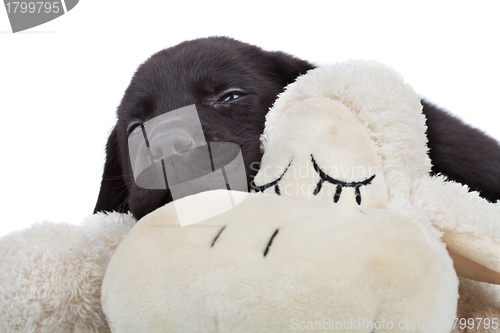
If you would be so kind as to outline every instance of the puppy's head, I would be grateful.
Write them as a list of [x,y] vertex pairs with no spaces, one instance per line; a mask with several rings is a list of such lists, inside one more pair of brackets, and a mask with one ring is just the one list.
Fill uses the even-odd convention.
[[197,105],[198,114],[207,142],[231,142],[240,146],[249,183],[259,169],[251,163],[260,161],[259,136],[263,132],[266,113],[285,86],[314,66],[308,63],[281,52],[267,52],[255,46],[224,37],[216,37],[189,41],[156,53],[139,67],[125,93],[117,112],[118,120],[108,140],[106,148],[106,161],[99,195],[94,212],[107,211],[131,212],[138,219],[172,200],[169,190],[149,190],[138,187],[134,182],[128,149],[128,136],[133,129],[145,122],[166,112],[193,104]]

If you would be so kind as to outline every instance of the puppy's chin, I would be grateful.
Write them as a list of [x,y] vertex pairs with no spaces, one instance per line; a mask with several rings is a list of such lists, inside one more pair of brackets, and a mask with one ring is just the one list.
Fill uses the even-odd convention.
[[153,190],[145,189],[141,188],[134,184],[130,189],[128,201],[130,211],[134,216],[138,220],[158,208],[163,206],[168,203],[172,201],[170,190]]

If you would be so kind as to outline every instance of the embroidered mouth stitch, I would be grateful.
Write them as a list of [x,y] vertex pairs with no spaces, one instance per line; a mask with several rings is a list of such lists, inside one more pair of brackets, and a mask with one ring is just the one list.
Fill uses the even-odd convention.
[[320,179],[313,194],[316,195],[321,191],[323,183],[326,181],[336,186],[336,191],[334,197],[334,202],[336,203],[339,201],[342,190],[345,187],[353,187],[355,190],[356,201],[359,206],[361,203],[361,199],[360,188],[361,186],[370,184],[376,175],[374,175],[362,181],[356,182],[344,182],[333,178],[326,174],[319,166],[311,153],[311,158],[315,171],[320,175]]

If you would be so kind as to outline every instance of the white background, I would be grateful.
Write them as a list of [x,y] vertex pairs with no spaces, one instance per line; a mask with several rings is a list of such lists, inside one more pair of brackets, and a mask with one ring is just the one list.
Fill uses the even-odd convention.
[[496,1],[308,1],[301,2],[243,1],[202,1],[198,3],[175,1],[102,1],[82,0],[73,10],[53,21],[21,33],[12,34],[5,9],[0,8],[0,110],[1,114],[0,147],[0,210],[0,236],[44,220],[77,223],[92,213],[98,194],[104,160],[104,148],[107,137],[115,121],[115,111],[136,68],[153,53],[186,40],[213,35],[226,35],[272,50],[282,50],[317,64],[326,64],[353,58],[375,59],[391,65],[404,75],[418,93],[500,140],[499,116],[500,66],[500,3]]

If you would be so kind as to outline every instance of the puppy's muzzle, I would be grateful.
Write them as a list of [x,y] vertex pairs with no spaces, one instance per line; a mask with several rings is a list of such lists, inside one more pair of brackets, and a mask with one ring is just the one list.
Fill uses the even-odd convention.
[[172,196],[174,200],[190,195],[210,190],[221,189],[227,189],[247,192],[246,173],[240,147],[234,143],[226,142],[206,142],[195,104],[185,107],[170,111],[145,122],[132,131],[128,138],[129,153],[134,179],[138,187],[149,189],[170,189]]

